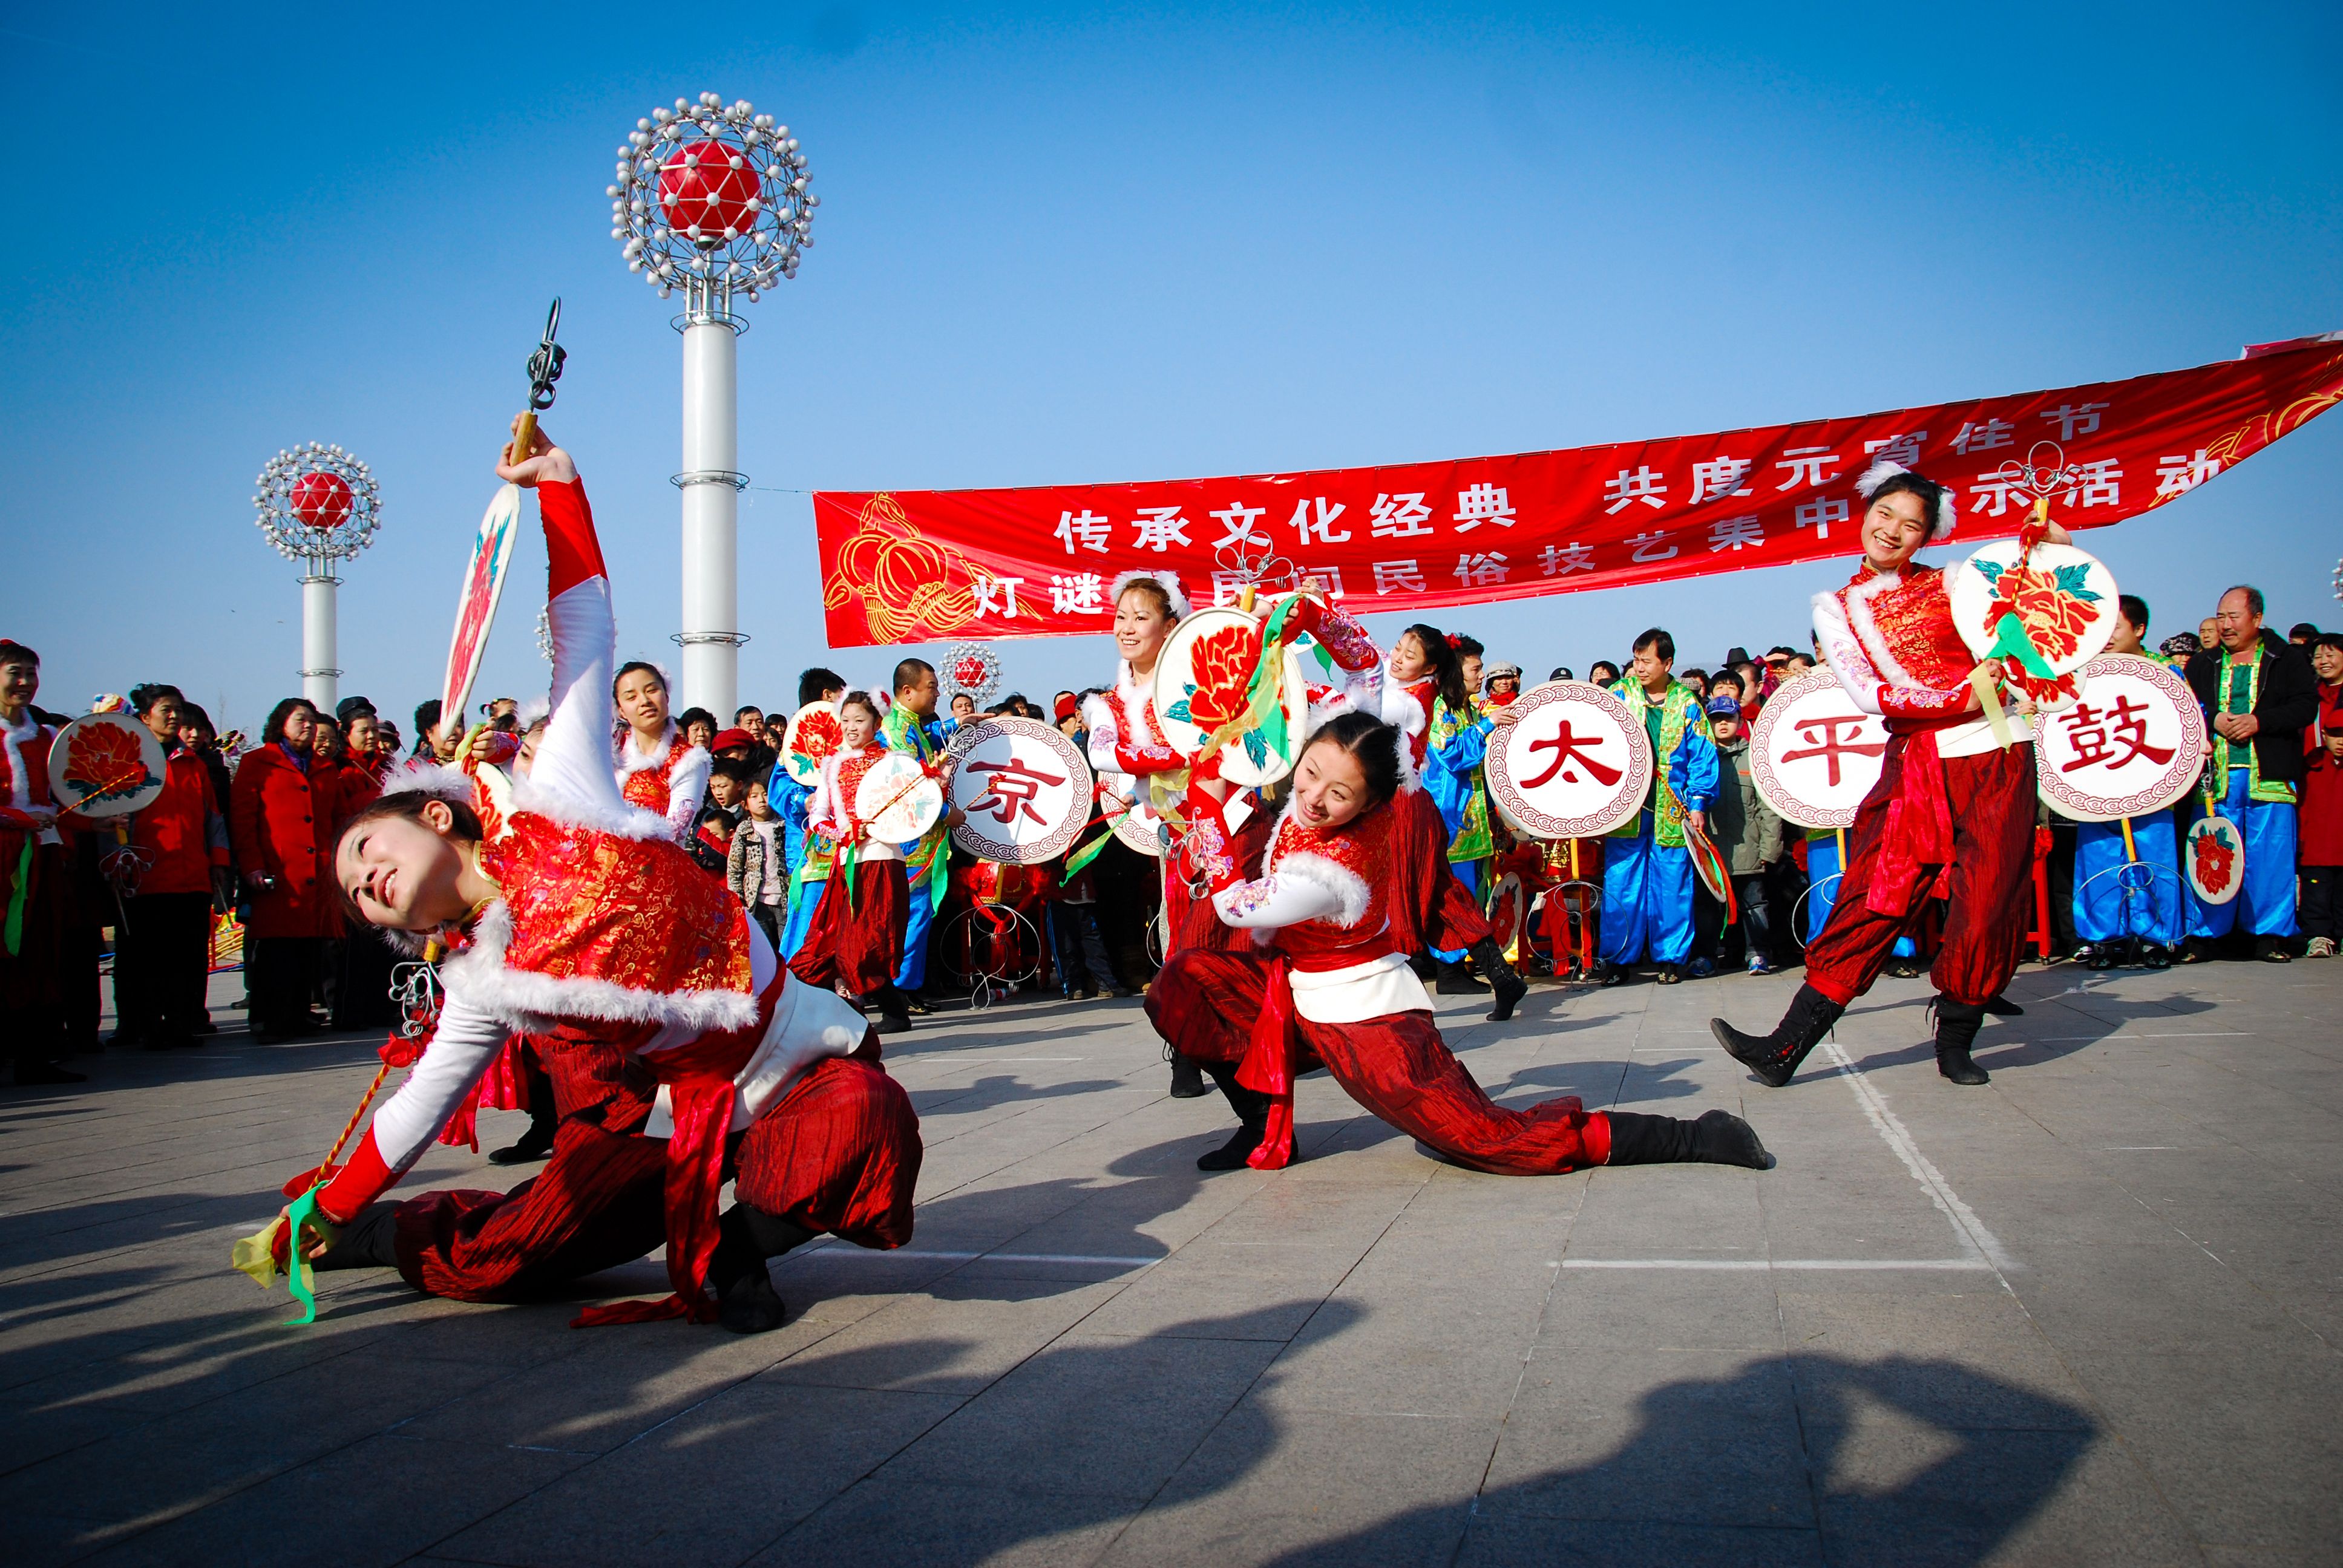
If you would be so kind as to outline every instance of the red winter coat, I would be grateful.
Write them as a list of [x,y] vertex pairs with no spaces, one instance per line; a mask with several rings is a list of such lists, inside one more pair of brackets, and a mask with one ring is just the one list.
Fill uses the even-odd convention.
[[245,879],[273,877],[277,885],[267,893],[252,892],[247,936],[261,939],[339,936],[344,923],[331,887],[333,824],[338,803],[330,776],[316,784],[288,756],[281,745],[270,743],[243,756],[232,785],[230,824],[236,867]]
[[184,750],[167,760],[164,789],[154,802],[137,813],[132,823],[132,842],[147,852],[150,862],[136,884],[139,894],[183,894],[211,891],[210,868],[231,863],[225,823],[214,796],[209,774],[199,756]]
[[2320,735],[2343,731],[2343,689],[2321,683],[2318,689],[2319,721],[2305,730],[2306,749],[2309,752],[2298,814],[2298,841],[2299,864],[2306,866],[2343,866],[2343,767],[2318,743]]

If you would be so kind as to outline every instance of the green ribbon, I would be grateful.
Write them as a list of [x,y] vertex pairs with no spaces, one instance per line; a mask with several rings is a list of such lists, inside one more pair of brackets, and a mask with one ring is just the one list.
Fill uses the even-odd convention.
[[315,1322],[317,1303],[310,1267],[302,1253],[302,1233],[304,1225],[315,1218],[320,1182],[298,1198],[287,1208],[286,1219],[289,1230],[287,1265],[287,1292],[303,1305],[300,1315],[286,1321],[286,1326],[304,1326]]
[[1114,835],[1111,828],[1068,855],[1060,885],[1064,886],[1083,870],[1102,850]]
[[27,832],[18,858],[15,886],[9,898],[5,926],[5,944],[6,951],[12,958],[21,953],[23,926],[34,857],[35,836]]
[[2026,673],[2043,680],[2055,679],[2056,675],[2030,640],[2023,622],[2015,612],[2006,612],[1995,627],[1995,641],[1985,656],[1989,659],[2014,658]]

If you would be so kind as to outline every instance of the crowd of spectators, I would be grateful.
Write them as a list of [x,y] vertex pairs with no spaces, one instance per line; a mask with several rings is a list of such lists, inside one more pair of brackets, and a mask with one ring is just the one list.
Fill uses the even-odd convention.
[[[277,702],[248,746],[170,684],[145,684],[99,704],[126,709],[154,734],[168,758],[162,795],[127,822],[132,855],[111,854],[113,833],[59,811],[45,775],[47,738],[74,716],[39,708],[39,658],[30,648],[0,639],[0,891],[7,943],[0,952],[0,1012],[17,1082],[77,1081],[64,1060],[106,1046],[165,1051],[196,1045],[219,1030],[206,1000],[225,931],[240,931],[248,1029],[263,1043],[394,1021],[388,949],[358,932],[335,888],[330,858],[338,828],[407,756],[453,759],[463,739],[431,701],[412,710],[413,741],[362,696],[324,713],[299,697]],[[2189,905],[2180,961],[2247,955],[2272,961],[2337,956],[2343,932],[2343,636],[2299,624],[2284,638],[2263,626],[2263,595],[2238,586],[2197,628],[2142,649],[2183,671],[2209,717],[2228,774],[2207,785],[2249,828],[2247,855],[2261,873],[2231,906]],[[1812,648],[1780,645],[1755,658],[1736,646],[1715,666],[1672,672],[1694,694],[1721,760],[1721,781],[1705,825],[1731,875],[1737,914],[1701,891],[1690,979],[1736,967],[1763,971],[1797,961],[1814,839],[1775,817],[1750,779],[1748,729],[1783,682],[1815,665]],[[697,708],[676,716],[683,741],[711,752],[710,783],[688,842],[705,869],[727,879],[777,943],[787,918],[792,826],[779,809],[788,778],[778,767],[783,715],[747,705],[727,723]],[[1129,992],[1146,982],[1150,868],[1117,852],[1074,878],[1025,879],[1043,941],[1033,970],[1069,997]],[[2041,836],[2056,954],[2105,959],[2074,934],[2073,827],[2045,811]],[[1014,693],[983,709],[964,692],[933,723],[937,739],[984,716],[1013,714],[1053,724],[1081,742],[1085,691],[1059,690],[1048,709]],[[1480,658],[1474,643],[1473,701],[1484,710],[1509,703],[1523,688],[1518,666]],[[1557,921],[1523,938],[1526,967],[1568,973],[1573,925]],[[511,699],[484,703],[480,722],[528,741],[532,719]],[[109,950],[116,1029],[101,1041],[102,980]],[[1616,686],[1625,663],[1595,660],[1585,678]],[[2127,596],[2124,616],[2144,638],[2148,608]],[[846,684],[830,671],[808,671],[812,689]],[[1899,961],[1911,973],[1926,960],[1925,942]]]

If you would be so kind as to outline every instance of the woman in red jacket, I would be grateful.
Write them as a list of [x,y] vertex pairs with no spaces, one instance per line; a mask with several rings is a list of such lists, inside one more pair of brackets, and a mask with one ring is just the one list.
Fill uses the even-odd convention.
[[264,1040],[310,1032],[316,1026],[309,1004],[325,937],[340,934],[341,917],[334,896],[330,856],[338,802],[330,779],[312,779],[314,709],[304,699],[287,699],[271,710],[258,747],[242,758],[233,782],[230,818],[235,860],[248,897],[246,949],[251,1030]]
[[163,791],[132,820],[132,839],[146,862],[124,891],[123,920],[117,930],[114,979],[117,1029],[113,1041],[156,1050],[196,1044],[209,1022],[206,1008],[210,920],[216,899],[228,894],[230,852],[226,822],[202,758],[178,743],[182,696],[176,687],[149,683],[129,693],[133,710],[157,738],[168,758]]

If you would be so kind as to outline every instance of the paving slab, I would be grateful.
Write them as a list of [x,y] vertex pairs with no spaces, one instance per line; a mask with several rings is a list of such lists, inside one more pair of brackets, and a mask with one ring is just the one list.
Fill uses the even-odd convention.
[[[319,1156],[374,1069],[373,1039],[334,1037],[259,1047],[221,1004],[222,1032],[197,1050],[87,1057],[88,1086],[0,1092],[0,1500],[11,1563],[2289,1563],[2343,1557],[2343,963],[2099,974],[2028,965],[1979,1042],[1993,1084],[1962,1091],[1938,1079],[1923,1033],[1926,982],[1883,980],[1785,1091],[1759,1087],[1710,1043],[1707,1017],[1770,1023],[1797,976],[1534,990],[1513,1023],[1488,1025],[1482,998],[1443,998],[1440,1020],[1469,1071],[1507,1106],[1576,1093],[1591,1106],[1685,1116],[1719,1105],[1749,1116],[1778,1159],[1774,1171],[1641,1167],[1523,1179],[1461,1171],[1363,1113],[1322,1073],[1298,1086],[1299,1161],[1282,1172],[1195,1171],[1232,1121],[1219,1095],[1177,1101],[1138,1003],[1019,1000],[924,1020],[886,1055],[924,1119],[917,1234],[896,1253],[821,1242],[775,1263],[790,1320],[763,1337],[667,1323],[573,1332],[578,1302],[665,1291],[656,1254],[539,1303],[493,1307],[425,1300],[380,1270],[326,1275],[312,1327],[226,1267],[227,1248],[277,1209],[280,1181]],[[435,1145],[405,1188],[505,1186],[529,1174]],[[510,1141],[519,1117],[485,1112],[482,1147]]]

